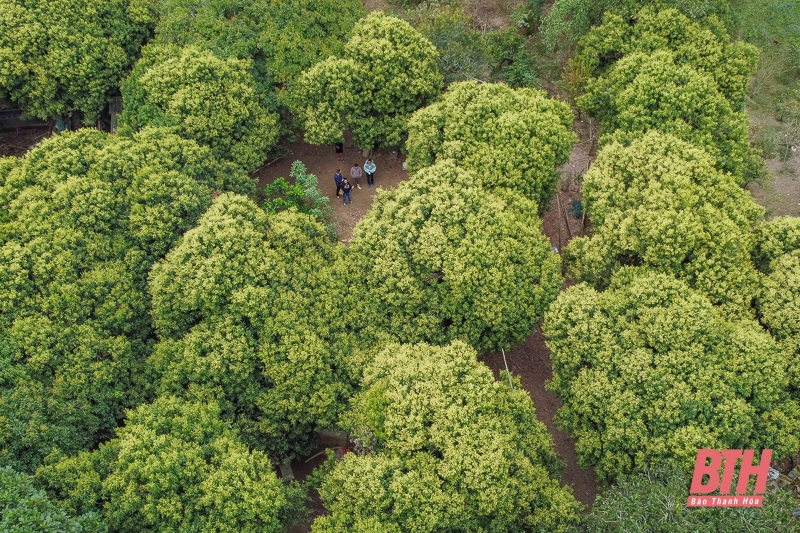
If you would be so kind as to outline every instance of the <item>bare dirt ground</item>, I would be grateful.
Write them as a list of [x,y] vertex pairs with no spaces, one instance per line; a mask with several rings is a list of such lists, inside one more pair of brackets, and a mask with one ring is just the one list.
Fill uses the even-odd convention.
[[356,224],[371,208],[373,199],[379,190],[391,189],[409,175],[402,168],[403,156],[392,157],[391,153],[382,150],[374,151],[371,156],[377,167],[375,175],[375,187],[368,188],[365,175],[361,179],[361,189],[355,188],[351,194],[353,204],[343,205],[341,199],[335,196],[336,189],[333,176],[337,168],[341,169],[342,175],[350,180],[350,170],[355,162],[363,168],[366,159],[359,150],[355,149],[349,138],[345,141],[344,154],[344,161],[339,162],[332,146],[315,146],[299,141],[285,146],[292,154],[256,172],[260,188],[281,176],[292,182],[289,176],[291,165],[296,160],[302,161],[310,172],[318,178],[319,188],[329,199],[334,209],[338,227],[337,233],[343,242],[348,243],[352,235],[352,231]]
[[800,154],[794,154],[784,161],[778,158],[771,159],[766,161],[770,176],[764,184],[751,183],[746,186],[757,203],[765,207],[767,219],[782,216],[800,216]]

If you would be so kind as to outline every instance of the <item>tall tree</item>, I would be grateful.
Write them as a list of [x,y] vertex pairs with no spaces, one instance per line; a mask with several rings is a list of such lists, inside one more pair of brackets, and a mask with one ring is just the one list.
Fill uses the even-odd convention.
[[263,453],[248,450],[220,416],[220,409],[213,400],[188,402],[172,397],[163,397],[150,404],[146,404],[128,413],[125,426],[118,429],[116,437],[93,452],[85,452],[73,457],[65,457],[42,468],[37,474],[38,480],[71,508],[100,512],[111,529],[120,533],[168,533],[178,531],[189,533],[215,532],[232,533],[281,532],[300,511],[303,499],[302,490],[295,484],[286,487],[276,475],[271,462]]
[[163,394],[178,394],[193,398],[212,392],[223,401],[224,414],[237,423],[248,443],[266,451],[278,461],[311,451],[316,443],[314,431],[333,425],[339,408],[349,389],[341,378],[327,338],[327,328],[343,327],[340,317],[328,313],[331,286],[338,284],[329,271],[339,254],[322,226],[310,217],[292,210],[268,215],[245,197],[225,194],[216,199],[213,206],[162,262],[154,266],[149,280],[153,300],[152,317],[161,339],[148,363],[158,378],[157,390]]
[[605,141],[616,139],[627,142],[651,130],[668,133],[702,148],[716,158],[718,169],[732,173],[742,184],[759,176],[764,162],[749,146],[747,117],[743,112],[737,111],[723,94],[712,76],[676,59],[675,53],[667,50],[658,50],[650,54],[639,52],[628,55],[614,64],[605,75],[589,81],[586,94],[578,99],[578,105],[586,112],[600,119],[606,132]]
[[191,46],[178,50],[174,46],[160,49],[151,47],[122,88],[125,109],[120,119],[120,134],[128,134],[147,126],[169,127],[183,138],[195,140],[201,145],[210,147],[216,157],[232,161],[248,172],[255,169],[263,163],[278,137],[277,116],[266,109],[256,92],[248,61],[231,59],[224,60],[207,51]]
[[646,470],[667,461],[681,468],[692,468],[698,448],[728,449],[773,448],[776,459],[795,452],[798,446],[798,424],[800,405],[787,394],[790,376],[788,355],[752,320],[728,320],[702,295],[668,275],[641,269],[626,269],[617,273],[608,289],[601,293],[582,283],[561,294],[545,316],[544,330],[553,363],[553,379],[547,386],[556,393],[564,404],[555,417],[558,427],[573,434],[580,463],[594,466],[599,477],[612,480],[622,474]]
[[147,271],[205,211],[215,190],[253,191],[253,181],[233,165],[217,162],[208,149],[159,129],[146,129],[127,139],[88,129],[49,138],[11,166],[0,181],[0,343],[0,410],[4,422],[0,427],[0,461],[13,464],[18,470],[30,471],[54,448],[71,454],[109,437],[128,407],[136,406],[144,397],[143,366],[152,341],[146,285]]
[[9,100],[18,105],[27,115],[48,119],[78,110],[84,113],[84,120],[88,125],[95,122],[105,106],[108,98],[115,90],[138,56],[141,45],[150,35],[156,21],[151,2],[144,0],[0,0],[0,100]]
[[684,280],[692,287],[707,295],[713,303],[730,305],[729,310],[748,314],[757,291],[758,277],[749,257],[754,243],[752,232],[763,211],[737,183],[733,176],[714,169],[714,159],[702,150],[668,135],[650,131],[626,147],[618,143],[609,144],[601,149],[595,162],[585,175],[583,189],[586,213],[592,224],[592,237],[575,238],[565,250],[568,266],[577,279],[589,282],[598,289],[604,288],[613,272],[626,265],[644,265]]
[[383,349],[368,367],[361,388],[344,419],[344,425],[361,440],[361,455],[349,454],[325,477],[320,493],[329,513],[315,520],[312,532],[416,531],[421,532],[448,531],[564,531],[578,519],[579,506],[568,487],[558,485],[561,466],[545,426],[537,420],[529,395],[520,388],[509,390],[507,383],[495,381],[489,369],[477,361],[474,349],[457,340],[448,346],[390,345]]
[[413,111],[431,102],[441,91],[443,79],[438,69],[436,48],[406,22],[386,15],[380,11],[369,15],[355,25],[341,57],[331,57],[315,65],[300,76],[293,90],[292,105],[304,128],[306,140],[313,144],[326,144],[341,140],[345,129],[349,128],[353,133],[356,144],[360,147],[371,148],[376,145],[399,146],[404,142],[407,131],[406,121]]
[[509,347],[525,338],[556,296],[562,284],[559,255],[552,253],[548,239],[541,233],[541,223],[535,215],[538,206],[516,193],[496,189],[491,195],[478,184],[476,174],[459,168],[449,161],[442,161],[420,171],[410,181],[377,197],[373,209],[356,226],[348,259],[353,271],[366,273],[366,279],[353,286],[351,296],[357,317],[367,317],[367,328],[382,331],[403,342],[427,342],[440,345],[456,338],[467,342],[480,351]]
[[459,167],[474,171],[480,184],[488,190],[503,187],[518,191],[542,206],[553,196],[558,179],[556,168],[566,162],[576,137],[570,130],[574,117],[566,105],[546,97],[544,92],[532,89],[511,89],[504,84],[479,84],[475,81],[451,84],[446,93],[432,104],[414,113],[408,124],[409,132],[406,148],[412,170],[428,166],[440,159],[449,159],[458,162]]

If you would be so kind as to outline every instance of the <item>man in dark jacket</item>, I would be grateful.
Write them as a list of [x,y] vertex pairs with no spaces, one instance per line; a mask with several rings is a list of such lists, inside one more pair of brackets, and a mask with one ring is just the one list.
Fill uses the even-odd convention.
[[336,197],[338,198],[343,185],[344,179],[342,175],[340,173],[340,168],[339,170],[337,167],[335,175],[334,173],[334,178],[336,186]]

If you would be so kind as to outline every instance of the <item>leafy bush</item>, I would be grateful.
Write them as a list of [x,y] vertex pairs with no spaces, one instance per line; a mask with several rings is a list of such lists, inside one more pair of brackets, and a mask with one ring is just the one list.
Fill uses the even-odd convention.
[[646,470],[666,461],[687,469],[693,466],[698,448],[737,449],[748,448],[773,449],[776,459],[797,452],[800,407],[788,394],[790,358],[755,321],[729,321],[704,297],[673,277],[640,269],[625,269],[615,275],[607,291],[600,293],[582,283],[562,293],[545,316],[544,330],[553,363],[553,379],[546,385],[564,402],[556,417],[557,426],[573,435],[580,464],[593,465],[599,477],[612,480],[623,474]]
[[535,217],[536,205],[516,194],[497,190],[490,194],[479,185],[476,175],[456,167],[451,161],[442,161],[417,173],[412,180],[376,197],[373,208],[359,223],[355,230],[348,259],[353,270],[366,273],[366,280],[352,288],[356,317],[368,317],[368,326],[393,336],[401,342],[425,342],[441,344],[460,338],[480,351],[512,346],[525,338],[558,292],[562,282],[559,256],[552,253],[548,239],[541,232],[541,222]]
[[474,172],[476,181],[490,191],[500,187],[518,191],[541,206],[546,204],[553,195],[558,179],[556,168],[567,160],[576,137],[570,130],[573,116],[566,105],[550,99],[541,91],[526,89],[513,90],[502,84],[479,84],[472,81],[450,85],[447,92],[434,103],[414,114],[408,124],[409,136],[406,145],[411,170],[423,168],[443,159],[457,161],[460,167]]
[[495,381],[489,369],[477,361],[474,349],[458,341],[444,347],[390,345],[380,352],[366,371],[361,390],[354,398],[344,425],[370,442],[376,451],[363,455],[348,454],[325,478],[319,491],[329,513],[315,520],[313,532],[392,531],[417,531],[424,532],[523,531],[562,532],[577,521],[580,506],[572,496],[570,488],[560,486],[558,479],[562,467],[544,424],[538,422],[529,395],[519,387],[511,392],[504,382]]
[[272,184],[265,186],[265,193],[273,197],[267,199],[263,206],[266,212],[273,214],[283,209],[296,208],[299,212],[310,215],[323,225],[330,236],[335,239],[337,235],[336,230],[337,224],[335,220],[333,208],[329,204],[329,198],[321,193],[317,186],[318,181],[315,175],[308,173],[305,165],[300,161],[296,161],[291,165],[290,177],[295,178],[295,186],[290,185],[284,178],[278,178]]

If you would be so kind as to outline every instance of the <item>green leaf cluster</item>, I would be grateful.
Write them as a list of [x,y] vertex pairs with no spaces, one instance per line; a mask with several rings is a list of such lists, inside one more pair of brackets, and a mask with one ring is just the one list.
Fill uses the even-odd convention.
[[651,130],[668,133],[704,149],[715,158],[719,169],[733,174],[742,184],[758,177],[763,162],[749,146],[747,118],[743,111],[735,111],[741,104],[732,105],[722,92],[713,76],[694,67],[676,60],[676,54],[668,50],[660,49],[652,53],[638,52],[627,55],[618,61],[603,75],[588,82],[586,94],[578,98],[577,102],[581,109],[600,120],[607,133],[601,139],[601,144],[614,140],[628,142]]
[[220,58],[251,59],[253,76],[265,96],[293,81],[305,70],[326,57],[342,54],[344,46],[344,38],[356,22],[365,15],[364,6],[357,0],[276,0],[268,2],[255,0],[218,0],[214,2],[203,2],[195,0],[160,0],[157,4],[160,16],[156,31],[156,43],[183,46],[193,45],[213,51]]
[[605,16],[614,15],[636,23],[636,13],[648,6],[661,10],[675,9],[692,20],[705,20],[714,16],[726,22],[730,21],[730,10],[727,0],[564,0],[556,0],[542,20],[540,31],[546,48],[551,52],[557,49],[570,50],[594,27],[603,24]]
[[248,172],[255,169],[264,162],[267,152],[276,144],[279,132],[277,114],[269,112],[262,104],[256,91],[249,61],[233,59],[220,59],[211,52],[191,46],[178,50],[174,46],[149,51],[122,87],[125,110],[120,118],[121,134],[128,134],[149,126],[167,127],[184,138],[195,140],[201,145],[209,147],[217,158],[232,161]]
[[556,296],[562,284],[559,255],[552,253],[549,241],[542,234],[540,221],[536,216],[537,206],[517,193],[500,189],[490,192],[481,186],[475,173],[459,168],[451,161],[443,160],[416,173],[412,179],[391,191],[379,194],[372,209],[355,228],[348,260],[353,270],[366,274],[366,279],[352,288],[355,312],[374,328],[392,335],[401,342],[426,342],[443,345],[453,339],[461,339],[480,351],[510,347],[525,338]]
[[161,129],[146,129],[127,139],[87,129],[52,137],[3,170],[0,189],[0,407],[0,461],[29,472],[54,448],[70,453],[90,447],[108,436],[123,416],[124,409],[139,404],[144,395],[143,364],[152,342],[145,280],[149,267],[175,243],[181,233],[192,227],[211,202],[212,191],[252,192],[253,181],[231,164],[217,162],[209,150]]
[[571,146],[577,139],[570,129],[574,117],[567,105],[546,97],[544,92],[532,89],[512,89],[503,84],[479,84],[475,81],[451,84],[446,93],[431,105],[414,113],[408,124],[409,133],[406,147],[410,169],[415,170],[429,166],[441,159],[456,161],[461,168],[474,172],[479,184],[489,192],[499,187],[519,192],[540,206],[547,204],[554,193],[559,176],[555,169],[568,160]]
[[9,533],[107,533],[107,528],[96,513],[91,512],[84,515],[73,517],[51,501],[43,490],[35,488],[31,477],[18,473],[9,467],[0,467],[0,530]]
[[149,0],[1,0],[0,5],[0,100],[11,100],[27,114],[44,120],[78,111],[83,112],[86,125],[94,123],[104,108],[108,99],[138,57],[140,47],[153,30],[156,15]]
[[412,112],[432,101],[441,91],[443,79],[438,69],[436,48],[405,21],[377,12],[369,15],[355,25],[341,57],[330,57],[318,63],[301,75],[292,89],[291,105],[305,132],[306,141],[313,144],[327,144],[340,141],[346,128],[352,131],[356,145],[365,148],[377,146],[401,146],[408,130],[406,123]]
[[567,487],[560,487],[558,479],[562,467],[545,426],[538,422],[529,395],[521,389],[510,391],[505,383],[495,381],[489,369],[477,361],[475,350],[458,340],[447,346],[409,345],[388,345],[377,355],[365,373],[361,390],[354,398],[344,424],[374,447],[375,452],[364,455],[349,454],[330,471],[319,491],[329,513],[315,520],[313,532],[417,531],[422,532],[449,531],[457,532],[564,531],[577,521],[580,507]]
[[590,513],[584,519],[576,532],[595,533],[710,533],[721,531],[769,531],[788,533],[794,529],[790,516],[795,504],[790,493],[783,491],[770,492],[764,499],[762,508],[694,508],[686,507],[682,502],[686,497],[691,477],[677,468],[660,466],[648,472],[621,477],[616,484],[598,497]]
[[151,272],[149,290],[152,296],[152,318],[160,340],[147,364],[157,378],[157,393],[181,395],[191,399],[211,394],[222,402],[225,416],[234,421],[248,443],[281,460],[310,451],[316,443],[313,431],[332,426],[348,387],[339,376],[334,355],[326,340],[328,331],[344,324],[326,322],[327,308],[339,302],[327,302],[337,283],[328,266],[336,261],[339,254],[322,226],[309,216],[290,210],[268,215],[246,197],[226,193],[218,198],[198,222]]
[[800,406],[786,392],[790,377],[788,356],[755,321],[726,318],[707,298],[673,277],[643,269],[623,269],[614,276],[609,288],[601,293],[582,283],[562,293],[546,314],[544,328],[553,363],[553,379],[547,384],[565,403],[556,416],[557,425],[574,436],[580,463],[593,464],[599,477],[613,479],[622,474],[645,470],[665,461],[691,469],[699,448],[726,449],[771,448],[779,458],[798,449],[798,425]]
[[626,146],[615,142],[604,147],[584,178],[582,191],[587,214],[592,222],[592,236],[573,239],[565,250],[568,267],[577,280],[588,282],[599,290],[606,286],[612,273],[627,265],[643,265],[677,277],[704,294],[715,304],[724,304],[731,312],[747,313],[757,292],[758,276],[749,256],[754,245],[753,228],[764,212],[733,177],[714,168],[714,159],[701,149],[662,133],[650,132]]
[[212,400],[189,402],[173,397],[163,397],[129,412],[125,426],[117,429],[115,437],[95,451],[53,461],[37,471],[37,479],[71,508],[99,512],[112,530],[121,533],[153,532],[157,533],[186,532],[258,533],[283,531],[302,503],[301,489],[295,485],[285,487],[275,474],[272,464],[265,454],[248,449],[222,419],[220,407]]
[[700,22],[689,18],[676,9],[657,11],[646,7],[629,20],[615,14],[606,14],[602,25],[593,28],[580,40],[580,50],[575,60],[586,61],[590,68],[590,75],[597,77],[623,57],[637,53],[651,54],[659,50],[670,50],[674,55],[675,66],[688,65],[701,72],[710,75],[716,82],[719,90],[728,100],[735,110],[743,104],[748,79],[755,71],[758,60],[758,50],[755,46],[737,41],[732,43],[723,23],[716,16],[706,17]]
[[293,186],[283,178],[277,178],[273,183],[266,186],[264,190],[265,194],[269,196],[262,206],[268,213],[275,213],[281,210],[295,208],[300,212],[313,216],[325,226],[327,232],[334,240],[337,236],[336,231],[337,224],[333,209],[329,204],[330,199],[322,194],[318,187],[318,180],[316,176],[308,173],[305,165],[300,161],[296,161],[291,165],[290,176],[296,181]]
[[[754,260],[764,274],[756,304],[760,320],[793,359],[796,364],[800,353],[800,217],[778,217],[757,227]],[[800,373],[794,364],[792,385],[795,392],[800,391]]]

